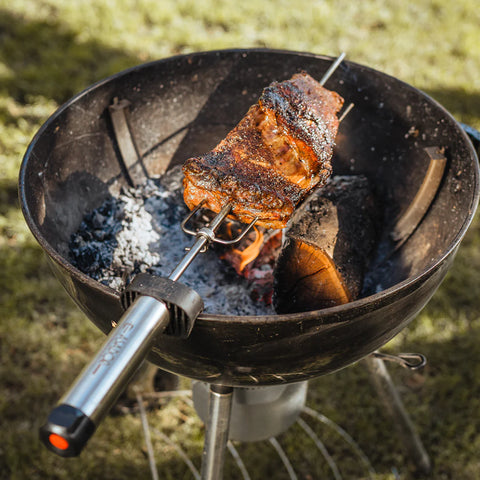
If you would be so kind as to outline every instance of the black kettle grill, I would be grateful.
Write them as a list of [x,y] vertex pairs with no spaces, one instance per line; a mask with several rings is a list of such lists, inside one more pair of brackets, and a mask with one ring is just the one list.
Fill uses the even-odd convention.
[[[199,313],[202,302],[189,290],[171,293],[181,304],[183,323],[180,334],[159,334],[142,354],[164,370],[211,384],[218,395],[232,387],[270,386],[300,382],[341,369],[374,352],[401,331],[427,303],[447,273],[459,245],[473,217],[479,197],[479,169],[475,151],[465,132],[445,109],[422,92],[393,77],[349,61],[342,62],[325,85],[356,105],[341,124],[333,161],[335,174],[366,174],[384,211],[383,254],[393,240],[390,234],[396,222],[410,207],[426,178],[432,160],[425,152],[440,151],[446,163],[427,207],[400,246],[392,249],[377,276],[382,289],[351,303],[316,311],[286,315],[244,316]],[[240,119],[268,83],[285,79],[302,70],[319,79],[331,64],[332,58],[304,53],[268,50],[226,50],[182,55],[134,67],[92,85],[58,109],[41,128],[26,151],[20,174],[20,198],[27,224],[46,253],[57,277],[78,306],[106,334],[125,312],[120,293],[92,279],[73,266],[68,255],[69,240],[86,214],[142,172],[154,178],[193,155],[210,150]],[[125,145],[119,145],[109,108],[120,99],[128,103],[128,127],[134,138],[134,162],[125,165]],[[80,428],[87,439],[97,423],[69,404],[56,414],[59,425],[76,432]],[[157,285],[143,283],[131,295],[150,296]],[[156,306],[147,305],[137,316],[159,316]],[[125,331],[125,341],[136,325],[119,324]],[[86,440],[82,437],[72,453],[77,454]],[[128,380],[119,375],[121,387]],[[173,314],[166,312],[166,323]]]

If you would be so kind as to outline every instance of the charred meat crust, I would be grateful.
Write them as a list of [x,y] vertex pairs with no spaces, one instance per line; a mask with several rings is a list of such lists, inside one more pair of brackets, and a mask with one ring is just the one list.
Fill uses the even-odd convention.
[[295,74],[292,79],[280,83],[274,82],[269,86],[265,88],[258,102],[265,107],[275,111],[280,123],[285,125],[292,135],[300,139],[310,146],[320,162],[328,162],[333,154],[333,148],[338,126],[337,112],[343,107],[343,99],[337,93],[325,89],[308,74]]
[[187,160],[184,165],[184,200],[191,209],[204,199],[207,208],[217,212],[229,201],[233,206],[232,215],[241,221],[248,222],[255,216],[259,217],[258,224],[270,228],[283,228],[297,205],[315,185],[324,183],[331,173],[331,159],[338,123],[336,115],[344,101],[337,93],[326,90],[306,73],[293,75],[292,79],[279,83],[273,83],[263,91],[258,103],[252,106],[236,127],[210,152]]

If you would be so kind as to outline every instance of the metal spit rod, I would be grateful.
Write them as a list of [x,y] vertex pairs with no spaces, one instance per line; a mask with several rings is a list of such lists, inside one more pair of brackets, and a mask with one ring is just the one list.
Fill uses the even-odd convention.
[[324,74],[320,80],[319,83],[323,86],[326,82],[336,70],[341,63],[344,59],[347,53],[343,52],[342,52],[331,65]]
[[[156,336],[164,332],[171,321],[171,315],[167,303],[151,296],[142,294],[133,301],[94,358],[82,371],[66,394],[61,399],[58,406],[52,410],[46,422],[40,429],[40,438],[50,450],[65,458],[79,455],[98,425],[146,357]],[[232,210],[232,204],[226,204],[211,222],[197,231],[191,231],[185,227],[186,222],[201,208],[201,204],[182,222],[182,230],[197,237],[196,241],[168,278],[174,283],[178,280],[198,254],[204,251],[211,242],[226,244],[234,244],[241,240],[255,224],[257,217],[234,240],[223,240],[216,237],[216,231]],[[216,425],[226,425],[226,433],[221,434],[215,425],[210,425],[209,441],[205,448],[205,478],[215,478],[221,473],[213,465],[223,459],[224,445],[228,436],[228,421],[223,414],[222,418],[218,417]],[[323,85],[346,56],[343,52],[332,64],[319,82]],[[216,445],[212,450],[207,445]],[[226,412],[228,407],[221,410]]]
[[[63,457],[77,456],[95,431],[96,427],[125,387],[145,358],[151,348],[154,338],[166,329],[171,319],[169,310],[164,302],[147,295],[141,295],[132,304],[123,315],[118,324],[109,334],[105,342],[91,362],[85,367],[66,394],[61,399],[58,406],[52,411],[45,424],[40,428],[40,437],[48,448]],[[199,253],[204,251],[209,243],[219,241],[215,233],[230,212],[231,207],[227,204],[209,224],[194,233],[197,240],[168,278],[173,281],[178,280]],[[239,242],[253,226],[257,219],[254,219],[243,231],[240,235],[228,243]],[[201,205],[185,219],[191,218]]]

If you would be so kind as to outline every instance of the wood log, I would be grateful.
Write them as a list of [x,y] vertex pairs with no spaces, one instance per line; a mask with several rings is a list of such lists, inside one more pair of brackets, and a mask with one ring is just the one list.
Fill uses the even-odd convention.
[[285,242],[275,267],[273,304],[277,313],[289,313],[310,311],[329,307],[349,302],[359,298],[362,288],[363,278],[376,244],[379,230],[379,215],[368,179],[363,176],[338,176],[332,178],[329,183],[317,191],[297,210],[285,232]]

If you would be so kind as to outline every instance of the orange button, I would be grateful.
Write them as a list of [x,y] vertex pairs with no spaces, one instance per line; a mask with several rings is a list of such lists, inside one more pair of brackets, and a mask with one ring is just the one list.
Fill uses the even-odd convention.
[[64,438],[56,434],[53,433],[49,435],[49,440],[52,445],[57,448],[61,450],[66,450],[69,446],[69,442]]

